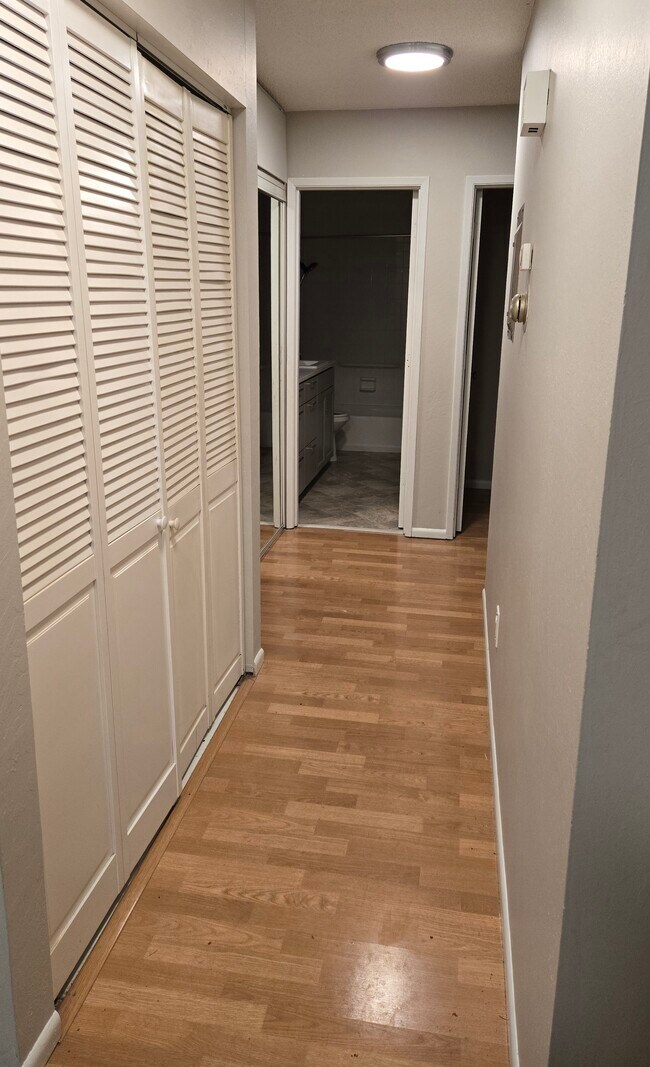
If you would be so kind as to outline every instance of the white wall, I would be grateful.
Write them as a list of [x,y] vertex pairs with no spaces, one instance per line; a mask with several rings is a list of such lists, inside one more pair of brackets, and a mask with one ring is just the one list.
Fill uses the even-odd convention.
[[[519,139],[513,211],[525,203],[524,238],[535,246],[527,328],[518,327],[515,344],[505,341],[502,352],[487,573],[487,597],[495,725],[521,1064],[531,1067],[549,1062],[554,1010],[563,1014],[550,1062],[558,1065],[642,1063],[631,1035],[617,1054],[611,1044],[625,1029],[613,1010],[625,992],[610,982],[618,961],[612,958],[602,974],[587,965],[597,957],[589,936],[601,939],[601,965],[607,958],[608,926],[619,922],[614,886],[622,857],[611,836],[603,850],[601,803],[609,793],[620,796],[627,773],[621,753],[613,765],[589,763],[589,750],[606,738],[595,721],[579,753],[580,722],[587,713],[585,678],[589,645],[596,639],[592,610],[605,472],[620,341],[648,75],[648,6],[645,0],[537,0],[522,70],[553,69],[548,122],[543,138]],[[617,597],[601,617],[600,645],[610,640],[614,659],[625,656],[621,632],[647,661],[647,599],[645,629],[634,630],[635,613],[624,622],[625,608]],[[628,455],[635,466],[637,490],[646,494],[646,518],[629,545],[620,545],[641,577],[648,574],[640,538],[647,537],[647,411],[645,407],[646,452]],[[624,731],[629,757],[637,767],[638,724],[628,734],[627,705],[608,692],[609,732]],[[600,983],[611,996],[599,995],[601,1051],[586,1043],[586,1017],[578,1012]],[[580,812],[583,864],[578,863],[571,894],[566,896],[570,832],[576,813]],[[557,989],[558,962],[563,925],[568,940],[570,982]],[[576,791],[576,768],[601,797],[586,810]],[[599,877],[604,901],[598,930],[589,917]],[[497,604],[502,609],[498,649],[494,647],[492,622]],[[637,864],[647,863],[647,808],[646,833]],[[588,878],[583,857],[591,852],[593,868]],[[624,857],[631,872],[634,858]]]
[[650,97],[646,119],[606,469],[576,780],[550,1059],[551,1063],[647,1064],[650,1048],[648,921],[650,893],[650,735],[648,712],[650,685],[650,480],[647,469],[650,452],[650,321],[646,307],[650,288]]
[[291,113],[287,116],[289,178],[317,177],[430,176],[430,182],[420,394],[413,525],[441,530],[446,524],[447,485],[451,443],[452,395],[456,322],[459,292],[460,250],[465,179],[469,174],[507,174],[513,172],[516,135],[516,110],[511,107],[425,110]]
[[287,148],[286,115],[262,86],[258,85],[257,96],[258,147],[257,151],[258,165],[264,171],[282,181],[287,181]]

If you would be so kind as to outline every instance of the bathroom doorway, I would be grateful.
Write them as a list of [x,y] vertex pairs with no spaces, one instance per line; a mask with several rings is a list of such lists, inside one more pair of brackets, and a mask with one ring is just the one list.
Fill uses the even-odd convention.
[[415,424],[415,365],[419,356],[419,331],[417,291],[419,253],[423,253],[422,217],[424,196],[421,187],[397,183],[394,187],[303,187],[295,196],[293,251],[297,254],[298,282],[295,293],[294,362],[288,369],[289,389],[295,369],[297,452],[295,524],[411,533],[412,478],[407,477]]
[[260,549],[263,556],[285,528],[284,459],[285,382],[284,361],[284,300],[282,264],[284,260],[284,204],[281,191],[275,192],[268,180],[264,180],[264,188],[258,188],[259,313],[259,392],[260,414]]

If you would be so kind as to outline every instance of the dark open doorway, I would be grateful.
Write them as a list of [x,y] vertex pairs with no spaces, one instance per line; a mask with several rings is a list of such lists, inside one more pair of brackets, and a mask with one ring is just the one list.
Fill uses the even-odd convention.
[[462,432],[457,519],[457,531],[464,529],[477,516],[489,510],[496,425],[498,390],[504,318],[504,308],[512,201],[512,188],[486,188],[479,191],[477,205],[480,217],[474,251],[473,291],[471,295],[469,332],[465,389],[469,389]]

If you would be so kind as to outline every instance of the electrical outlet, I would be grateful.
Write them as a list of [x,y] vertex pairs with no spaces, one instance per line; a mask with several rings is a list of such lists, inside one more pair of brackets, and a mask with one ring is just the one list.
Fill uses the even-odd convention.
[[495,615],[495,621],[494,638],[495,648],[498,648],[499,637],[500,619],[500,607],[501,606],[497,605]]

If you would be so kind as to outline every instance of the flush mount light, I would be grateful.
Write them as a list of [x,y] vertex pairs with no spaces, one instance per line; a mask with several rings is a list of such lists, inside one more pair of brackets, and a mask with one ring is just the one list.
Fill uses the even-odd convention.
[[435,70],[449,63],[453,55],[453,50],[444,44],[428,42],[404,42],[385,46],[376,51],[379,63],[393,70],[405,72],[423,72]]

